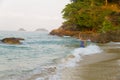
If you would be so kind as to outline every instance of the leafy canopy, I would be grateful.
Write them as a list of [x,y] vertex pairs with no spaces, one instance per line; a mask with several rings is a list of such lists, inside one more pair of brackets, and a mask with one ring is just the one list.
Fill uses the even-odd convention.
[[[102,27],[106,27],[105,26],[106,17],[113,13],[113,10],[112,10],[108,8],[107,10],[107,8],[105,9],[101,7],[107,4],[106,3],[108,4],[108,1],[111,2],[113,2],[113,0],[75,0],[71,0],[71,3],[67,4],[65,8],[63,9],[62,14],[63,12],[63,17],[66,21],[62,24],[65,25],[64,28],[64,29],[75,30],[79,30],[77,31],[84,30],[93,30],[98,31],[102,29],[107,29]],[[108,24],[112,26],[114,25],[110,24]],[[110,22],[109,19],[108,22]]]

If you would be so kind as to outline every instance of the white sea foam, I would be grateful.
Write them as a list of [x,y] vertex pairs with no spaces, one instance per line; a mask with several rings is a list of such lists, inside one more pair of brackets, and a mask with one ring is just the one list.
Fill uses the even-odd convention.
[[98,46],[94,45],[90,45],[84,48],[78,48],[74,50],[73,49],[72,55],[73,57],[72,58],[70,57],[69,56],[67,60],[69,61],[66,61],[65,65],[67,66],[65,67],[72,67],[76,66],[76,63],[80,61],[81,59],[82,61],[82,56],[94,54],[101,53],[102,51]]
[[78,48],[73,51],[73,55],[79,54],[82,55],[89,55],[99,53],[103,51],[100,49],[101,48],[96,45],[90,45],[85,48]]
[[108,44],[120,44],[120,42],[111,42]]
[[77,48],[74,50],[73,51],[71,56],[70,54],[67,58],[63,59],[62,60],[62,64],[59,64],[56,69],[57,69],[56,72],[57,70],[56,74],[50,77],[49,80],[62,80],[60,78],[61,74],[61,70],[65,68],[66,67],[75,67],[77,65],[77,61],[78,63],[81,59],[82,61],[82,56],[96,54],[100,53],[103,51],[100,49],[101,48],[96,45],[90,45],[84,48]]
[[38,78],[35,80],[46,80],[43,78]]

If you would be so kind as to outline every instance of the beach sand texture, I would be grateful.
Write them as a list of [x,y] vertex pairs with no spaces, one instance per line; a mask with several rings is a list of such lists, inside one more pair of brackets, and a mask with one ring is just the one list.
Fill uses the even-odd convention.
[[[75,67],[67,68],[65,68],[62,72],[62,80],[120,80],[120,54],[116,54],[110,53],[111,54],[105,53],[101,54],[97,54],[86,56],[83,57],[83,60],[82,60],[78,63],[79,65]],[[119,53],[119,50],[118,51]]]

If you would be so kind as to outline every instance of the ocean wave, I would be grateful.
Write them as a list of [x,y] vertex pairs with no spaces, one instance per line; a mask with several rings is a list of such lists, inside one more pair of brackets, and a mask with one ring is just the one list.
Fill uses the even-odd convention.
[[68,57],[62,60],[62,61],[65,65],[67,67],[72,67],[76,66],[76,63],[80,61],[81,59],[82,61],[82,56],[96,54],[100,53],[103,51],[100,49],[101,48],[96,45],[90,45],[84,48],[77,48],[74,50],[73,51],[71,55],[67,56]]
[[[95,54],[101,53],[102,51],[102,50],[99,46],[95,45],[90,45],[84,48],[77,48],[74,50],[73,50],[71,55],[69,55],[65,58],[61,60],[61,64],[59,64],[56,68],[56,74],[51,77],[50,76],[48,80],[61,80],[60,77],[61,75],[60,70],[61,72],[64,68],[69,67],[73,67],[77,66],[77,61],[78,63],[81,59],[82,61],[82,56],[90,55]],[[40,80],[42,80],[41,78]]]
[[60,62],[58,59],[58,64],[53,65],[53,64],[46,66],[47,65],[40,67],[39,67],[32,71],[32,73],[30,70],[30,73],[23,76],[16,80],[61,80],[61,74],[62,76],[61,72],[64,68],[69,67],[73,67],[77,66],[77,61],[78,63],[81,59],[82,61],[82,56],[96,54],[101,53],[102,51],[99,46],[95,45],[90,45],[84,48],[77,48],[70,52],[72,53],[66,57],[65,58],[60,60]]

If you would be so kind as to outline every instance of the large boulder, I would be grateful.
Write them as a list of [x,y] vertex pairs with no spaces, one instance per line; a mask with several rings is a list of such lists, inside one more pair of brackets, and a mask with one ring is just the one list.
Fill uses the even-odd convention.
[[5,38],[1,40],[1,42],[9,44],[21,44],[21,42],[19,41],[24,40],[23,38],[19,38],[9,37],[10,38]]

